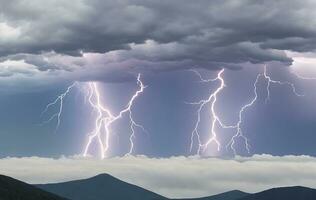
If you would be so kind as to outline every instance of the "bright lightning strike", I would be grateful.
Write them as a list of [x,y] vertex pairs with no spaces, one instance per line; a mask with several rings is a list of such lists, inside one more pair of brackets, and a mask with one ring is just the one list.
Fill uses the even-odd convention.
[[[104,106],[101,101],[101,95],[98,86],[97,82],[88,82],[88,89],[85,96],[85,102],[88,101],[93,110],[97,112],[97,116],[94,123],[95,126],[93,131],[89,135],[88,142],[85,147],[83,155],[87,157],[91,143],[95,138],[99,144],[100,148],[101,159],[105,158],[105,155],[109,148],[110,138],[111,133],[110,126],[115,122],[120,119],[127,113],[129,120],[131,133],[129,137],[130,145],[129,151],[126,155],[132,154],[134,149],[135,128],[139,128],[146,132],[143,126],[139,124],[134,120],[133,115],[132,108],[135,101],[139,95],[141,95],[146,87],[141,80],[141,76],[142,75],[138,74],[137,79],[137,84],[139,88],[134,94],[124,109],[120,111],[117,115],[112,114],[111,111]],[[58,105],[58,111],[55,113],[47,120],[43,123],[48,123],[56,118],[57,122],[55,132],[57,131],[60,125],[61,121],[61,116],[63,111],[64,103],[64,99],[77,84],[76,82],[67,87],[66,91],[61,94],[52,102],[48,104],[44,110],[41,115],[43,115],[53,106]]]
[[[242,127],[241,127],[244,122],[244,114],[248,109],[254,105],[258,98],[257,87],[261,76],[268,82],[266,88],[267,92],[266,103],[270,98],[270,90],[271,84],[287,85],[290,86],[293,92],[297,96],[304,96],[298,93],[294,84],[290,82],[286,81],[273,80],[270,75],[268,75],[266,66],[264,66],[263,73],[258,74],[255,81],[253,85],[254,91],[254,96],[250,102],[241,107],[239,111],[237,124],[228,126],[221,121],[216,112],[215,107],[218,95],[225,87],[225,82],[222,76],[224,72],[224,68],[219,72],[216,78],[212,79],[204,79],[198,71],[194,70],[190,70],[197,74],[200,79],[200,81],[205,83],[209,82],[220,81],[220,85],[214,92],[210,94],[209,98],[198,102],[189,103],[195,105],[199,105],[197,112],[197,120],[191,135],[190,151],[192,151],[195,136],[197,139],[199,147],[197,154],[200,154],[202,150],[205,151],[209,144],[213,142],[217,145],[217,150],[220,150],[221,145],[217,137],[216,125],[219,125],[223,130],[228,128],[232,129],[236,129],[236,133],[232,137],[226,146],[226,148],[231,148],[235,156],[237,153],[235,147],[237,137],[238,138],[242,138],[244,142],[247,152],[250,153],[250,146],[247,137],[243,133]],[[200,124],[201,118],[201,112],[207,104],[211,104],[211,115],[212,119],[211,126],[211,135],[206,143],[202,143],[199,131],[198,130]]]
[[[194,141],[193,141],[195,136],[197,137],[198,145],[198,149],[197,153],[200,154],[202,150],[204,152],[211,143],[215,143],[217,145],[217,149],[219,152],[221,145],[217,137],[216,125],[219,125],[220,127],[225,129],[230,128],[236,128],[236,126],[228,126],[223,123],[219,117],[216,112],[215,107],[219,93],[223,90],[225,86],[225,82],[222,76],[224,72],[224,68],[223,70],[220,70],[215,79],[209,79],[207,80],[202,78],[202,76],[196,71],[194,71],[200,78],[202,82],[219,81],[220,83],[219,87],[212,93],[210,95],[208,99],[201,100],[198,102],[189,103],[195,105],[199,105],[197,112],[197,120],[195,124],[194,129],[192,132],[191,139],[190,151],[192,151]],[[210,136],[206,143],[202,143],[198,129],[200,124],[201,117],[201,113],[202,109],[208,104],[210,104],[211,108],[211,112],[210,113],[212,118],[211,125]]]
[[57,112],[54,114],[47,120],[42,123],[49,123],[49,122],[56,118],[57,120],[56,129],[55,127],[55,132],[57,131],[60,125],[61,120],[61,116],[63,109],[64,98],[68,95],[71,90],[77,83],[75,82],[69,86],[64,93],[60,94],[54,101],[48,104],[47,105],[45,109],[42,113],[41,116],[45,114],[49,109],[51,107],[55,105],[59,104],[58,112]]
[[138,74],[137,81],[139,88],[132,97],[128,103],[125,109],[119,112],[116,116],[112,114],[110,110],[104,107],[101,102],[100,96],[100,92],[98,88],[97,83],[93,82],[89,82],[90,91],[88,100],[91,106],[97,111],[98,115],[95,121],[95,127],[92,133],[89,134],[88,142],[85,146],[83,156],[87,156],[91,144],[94,139],[98,139],[97,140],[100,146],[101,154],[101,159],[105,158],[105,155],[109,148],[109,143],[111,131],[110,126],[119,119],[122,118],[125,113],[128,113],[129,121],[130,119],[130,124],[131,134],[129,138],[130,142],[130,147],[129,151],[127,155],[131,154],[133,152],[134,146],[135,128],[140,128],[145,132],[144,128],[133,119],[132,108],[134,102],[139,95],[142,94],[146,86],[144,86],[140,78],[140,74]]
[[[243,106],[239,112],[239,118],[238,122],[234,125],[228,126],[222,123],[218,116],[216,114],[215,109],[215,105],[217,98],[218,93],[225,87],[225,83],[222,74],[224,70],[220,71],[216,79],[204,79],[198,71],[191,70],[198,75],[202,82],[209,82],[213,81],[220,80],[221,84],[214,93],[213,92],[207,100],[202,100],[196,103],[191,103],[200,105],[198,111],[198,118],[191,136],[191,144],[190,149],[192,152],[193,144],[193,140],[195,135],[198,140],[199,144],[198,155],[202,148],[206,148],[211,142],[215,142],[218,146],[218,150],[220,150],[220,144],[216,137],[217,135],[214,127],[217,123],[223,128],[227,128],[236,129],[236,134],[232,137],[230,141],[225,148],[230,147],[233,151],[236,156],[236,150],[234,146],[236,138],[242,138],[245,143],[245,147],[248,152],[250,152],[250,146],[248,142],[248,138],[244,136],[242,130],[241,126],[243,122],[243,114],[249,107],[253,106],[256,101],[258,97],[257,90],[257,85],[259,81],[261,74],[257,75],[254,85],[254,98],[250,102]],[[204,144],[201,143],[200,136],[198,129],[201,117],[201,111],[207,102],[211,104],[211,114],[213,118],[211,132],[212,134],[209,140]]]

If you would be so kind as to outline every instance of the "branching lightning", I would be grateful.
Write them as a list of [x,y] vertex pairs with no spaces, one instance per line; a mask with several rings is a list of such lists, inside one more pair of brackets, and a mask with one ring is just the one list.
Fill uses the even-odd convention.
[[248,153],[250,153],[250,146],[247,137],[243,135],[243,132],[241,126],[243,122],[243,115],[246,110],[254,105],[258,98],[257,87],[257,85],[261,76],[261,74],[258,74],[255,81],[254,86],[253,84],[254,90],[254,96],[252,100],[248,103],[246,104],[240,109],[238,117],[238,121],[236,127],[236,134],[234,135],[233,136],[227,145],[226,148],[229,147],[233,150],[234,155],[238,154],[237,153],[236,150],[234,146],[237,138],[239,137],[243,139],[245,144],[245,147]]
[[55,132],[57,131],[60,125],[61,120],[61,116],[63,109],[64,98],[67,96],[72,89],[77,83],[78,82],[75,82],[69,86],[64,93],[60,94],[54,101],[48,104],[47,105],[43,112],[42,112],[41,116],[45,114],[49,109],[51,107],[55,105],[59,104],[58,112],[57,112],[54,114],[47,120],[42,123],[49,123],[49,122],[56,118],[57,120],[56,129],[55,127]]
[[267,81],[267,85],[266,90],[267,92],[266,103],[270,100],[270,88],[271,84],[287,85],[290,86],[294,94],[299,97],[301,96],[305,96],[303,94],[299,94],[296,89],[295,85],[292,83],[287,81],[283,81],[273,80],[267,73],[267,67],[268,66],[264,65],[264,74],[263,72],[264,77]]
[[[129,138],[130,142],[130,148],[127,154],[128,155],[132,153],[134,148],[134,144],[135,130],[136,127],[140,128],[144,131],[146,130],[133,119],[132,107],[136,98],[143,92],[146,87],[143,84],[140,78],[140,74],[138,74],[137,81],[139,88],[136,92],[132,97],[125,108],[121,111],[116,116],[112,114],[110,110],[104,107],[101,102],[100,96],[100,92],[98,88],[97,83],[93,82],[89,82],[90,89],[89,96],[88,100],[91,106],[97,111],[98,115],[95,121],[95,127],[93,131],[89,135],[88,142],[85,146],[83,156],[87,156],[91,144],[94,139],[98,139],[97,140],[100,146],[101,154],[101,159],[105,158],[105,155],[109,148],[109,142],[111,133],[110,126],[119,119],[121,119],[125,113],[128,113],[129,118],[130,122],[130,126],[131,134]],[[104,140],[101,138],[104,137]]]
[[[236,126],[229,126],[224,124],[219,117],[216,112],[215,107],[217,100],[218,94],[223,90],[225,86],[225,82],[222,76],[223,72],[224,74],[224,69],[221,70],[220,70],[215,79],[209,79],[207,80],[202,78],[202,76],[196,71],[194,71],[200,78],[202,82],[218,81],[220,82],[220,86],[212,93],[210,95],[207,99],[196,102],[191,103],[189,104],[197,105],[199,106],[197,112],[197,120],[195,124],[194,129],[192,132],[191,139],[190,151],[192,151],[194,141],[194,137],[196,136],[198,141],[198,149],[197,153],[200,154],[202,150],[204,152],[211,143],[215,143],[217,145],[217,149],[219,152],[221,145],[217,137],[216,125],[218,125],[222,128],[236,128]],[[200,134],[198,130],[201,118],[201,113],[202,109],[208,104],[212,105],[211,106],[211,111],[210,113],[212,118],[210,136],[206,143],[202,143],[201,139],[200,138]]]
[[[96,82],[87,82],[88,90],[85,92],[84,101],[89,103],[89,104],[97,114],[96,118],[94,122],[94,130],[89,134],[88,141],[84,148],[83,156],[87,157],[91,145],[94,140],[96,140],[100,147],[100,154],[102,159],[105,158],[107,152],[110,146],[111,126],[113,123],[124,117],[125,113],[129,119],[129,126],[131,133],[129,137],[130,145],[128,153],[126,155],[132,154],[134,149],[135,128],[139,128],[146,132],[147,132],[142,125],[141,125],[134,120],[133,115],[132,108],[137,97],[142,94],[146,87],[141,80],[141,76],[142,75],[138,74],[137,79],[137,84],[139,88],[134,94],[129,101],[123,110],[122,110],[116,115],[112,114],[112,112],[102,104],[101,95],[100,91]],[[45,109],[42,113],[42,115],[46,113],[53,105],[58,105],[58,111],[55,113],[47,120],[43,123],[50,123],[53,119],[57,118],[57,123],[55,131],[56,132],[60,126],[64,103],[64,99],[69,93],[78,83],[76,82],[67,87],[66,91],[59,95],[55,100],[48,104]]]
[[[270,98],[270,90],[271,84],[287,85],[290,86],[294,94],[299,97],[304,95],[298,93],[294,84],[288,81],[284,81],[274,80],[268,75],[266,66],[264,66],[263,72],[258,74],[254,83],[253,86],[254,97],[252,98],[250,102],[242,106],[238,114],[238,120],[236,124],[228,126],[223,123],[218,116],[215,110],[216,103],[218,95],[225,87],[225,82],[222,76],[224,69],[220,71],[215,79],[204,79],[199,72],[194,70],[190,70],[197,74],[201,81],[202,82],[209,82],[220,81],[220,86],[212,93],[210,95],[208,99],[199,101],[200,102],[189,103],[195,105],[199,105],[197,112],[197,120],[191,135],[190,152],[193,148],[194,139],[196,136],[199,146],[197,154],[199,154],[207,148],[210,143],[214,142],[218,146],[217,150],[220,150],[221,145],[217,137],[218,133],[216,131],[216,125],[218,125],[223,129],[229,128],[232,129],[236,129],[236,133],[232,137],[226,146],[227,149],[231,148],[235,156],[237,153],[235,146],[237,138],[242,138],[244,142],[246,151],[250,154],[250,146],[248,138],[243,134],[242,125],[244,122],[243,120],[245,112],[254,105],[258,98],[258,94],[257,90],[260,79],[262,76],[267,82],[266,89],[267,93],[266,102],[268,102]],[[211,126],[211,135],[206,143],[202,143],[199,131],[198,130],[200,124],[201,118],[201,111],[207,104],[211,104],[211,115],[212,119]]]
[[[192,152],[195,139],[196,138],[198,145],[197,154],[200,154],[206,150],[212,142],[217,146],[217,150],[220,151],[222,145],[218,138],[219,134],[217,128],[226,129],[235,129],[236,131],[226,146],[226,148],[231,148],[235,156],[237,153],[235,146],[237,137],[243,139],[247,152],[250,153],[250,146],[248,138],[243,133],[242,126],[244,122],[244,115],[247,110],[254,105],[258,98],[258,93],[257,91],[260,78],[264,79],[266,82],[266,102],[270,101],[270,90],[272,84],[283,85],[289,86],[294,94],[299,97],[304,95],[298,93],[294,84],[288,81],[273,80],[267,71],[267,66],[265,65],[262,72],[258,74],[253,85],[254,96],[249,102],[241,107],[238,114],[238,121],[232,125],[226,125],[219,116],[216,110],[216,104],[219,96],[225,87],[225,81],[223,77],[224,69],[220,70],[215,78],[211,79],[204,79],[198,71],[192,70],[199,78],[201,82],[205,83],[212,82],[218,82],[219,86],[209,95],[207,99],[203,99],[197,102],[189,103],[190,104],[198,106],[197,113],[197,119],[195,123],[194,128],[191,134],[191,138],[190,151]],[[129,122],[129,127],[131,132],[129,137],[130,145],[128,153],[126,155],[132,154],[134,150],[134,146],[135,132],[137,128],[142,129],[142,131],[146,132],[143,126],[138,123],[134,120],[132,109],[135,101],[144,91],[146,87],[141,80],[141,75],[139,73],[137,79],[138,88],[124,108],[116,115],[112,113],[110,109],[103,105],[100,90],[96,82],[87,82],[88,89],[85,95],[85,99],[97,114],[96,118],[94,121],[94,127],[93,131],[89,133],[88,140],[83,150],[83,156],[87,156],[91,147],[92,142],[96,141],[100,148],[100,155],[102,159],[105,158],[110,146],[111,130],[111,126],[120,119],[127,115]],[[51,122],[55,118],[57,121],[55,132],[57,131],[60,125],[64,104],[64,99],[78,83],[76,82],[72,84],[61,94],[53,101],[47,105],[42,113],[42,115],[48,112],[51,107],[58,105],[58,110],[47,120],[43,123]],[[201,113],[206,106],[210,106],[210,113],[211,119],[208,139],[203,143],[199,129],[201,121]],[[296,73],[292,72],[298,78],[306,80],[316,80],[316,78],[304,77]]]
[[191,70],[187,70],[193,72],[194,73],[200,78],[200,82],[206,83],[211,82],[213,82],[219,80],[218,77],[218,75],[216,78],[210,79],[204,79],[200,73],[196,70],[192,69],[189,69]]

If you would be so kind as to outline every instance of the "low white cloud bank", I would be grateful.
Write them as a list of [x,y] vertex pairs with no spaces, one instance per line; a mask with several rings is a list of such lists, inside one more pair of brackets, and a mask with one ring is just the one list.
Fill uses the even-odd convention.
[[233,160],[228,160],[216,158],[181,157],[161,158],[150,158],[143,156],[136,156],[111,158],[103,160],[91,159],[86,159],[78,157],[73,157],[69,158],[63,157],[58,159],[34,157],[16,158],[4,158],[0,160],[0,174],[6,175],[31,183],[38,183],[59,182],[77,179],[87,178],[102,173],[108,173],[127,182],[135,184],[168,197],[195,197],[211,195],[235,189],[237,189],[248,192],[256,192],[273,187],[299,185],[316,188],[316,158],[307,156],[289,156],[279,157],[268,155],[255,155],[248,158],[238,157]]

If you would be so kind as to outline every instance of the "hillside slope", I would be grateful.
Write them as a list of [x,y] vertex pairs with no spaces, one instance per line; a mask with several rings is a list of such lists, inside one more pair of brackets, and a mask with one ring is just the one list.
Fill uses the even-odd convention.
[[4,175],[0,175],[0,200],[66,200],[66,198],[63,198],[56,195],[40,189],[28,184]]
[[166,198],[157,194],[137,186],[127,183],[107,174],[101,174],[94,177],[86,179],[80,180],[71,181],[62,183],[49,184],[35,185],[38,187],[45,190],[64,197],[74,200],[99,200],[103,199],[114,200],[160,200],[166,199]]
[[249,195],[238,200],[316,200],[316,190],[314,189],[304,187],[296,186],[294,187],[286,187],[269,189],[262,192],[257,193]]

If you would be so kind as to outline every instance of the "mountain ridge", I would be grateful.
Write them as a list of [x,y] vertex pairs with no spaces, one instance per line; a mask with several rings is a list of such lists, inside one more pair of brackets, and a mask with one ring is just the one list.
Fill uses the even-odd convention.
[[32,185],[23,182],[5,175],[0,175],[0,200],[67,200],[66,198],[58,196],[57,195],[40,189]]
[[316,198],[316,189],[300,186],[292,186],[288,187],[283,187],[273,188],[249,195],[245,197],[238,199],[239,200],[290,200],[315,200]]
[[174,200],[238,200],[240,198],[244,197],[248,195],[250,195],[250,193],[248,193],[238,190],[227,191],[229,192],[220,193],[215,195],[203,197],[193,198],[189,198],[173,199]]
[[[167,199],[172,200],[280,200],[280,197],[284,197],[281,199],[292,200],[316,200],[316,190],[300,186],[286,187],[274,188],[266,190],[256,193],[252,194],[237,190],[234,190],[211,196],[196,198],[181,198],[175,199],[167,198],[155,193],[137,186],[127,183],[108,174],[100,174],[90,178],[62,183],[49,184],[43,185],[37,185],[41,188],[56,194],[69,198],[73,200],[95,200],[107,197],[109,197],[105,199],[125,200],[127,198],[133,200],[133,199],[142,200],[150,200],[154,199],[156,200],[160,199],[167,200]],[[102,183],[105,187],[105,188],[116,182],[122,183],[121,187],[124,188],[123,185],[132,186],[142,190],[143,194],[149,193],[146,195],[136,195],[136,197],[125,195],[117,197],[118,196],[113,195],[110,197],[106,196],[106,194],[100,195],[99,197],[95,196],[94,198],[89,197],[82,195],[78,198],[70,195],[69,194],[64,196],[64,192],[57,191],[48,187],[60,185],[57,187],[65,189],[65,185],[79,181],[90,182],[98,182],[102,182],[107,179],[106,183]],[[113,188],[107,191],[115,191],[115,187]],[[83,187],[79,190],[84,190]],[[119,190],[118,192],[125,192]]]
[[103,199],[114,200],[176,200],[284,200],[316,200],[316,189],[301,186],[281,187],[273,188],[256,193],[250,194],[238,190],[234,190],[211,196],[198,198],[169,199],[160,195],[135,185],[123,181],[108,174],[100,174],[89,178],[59,183],[42,184],[36,185],[31,185],[10,177],[2,175],[0,175],[0,200],[82,200],[99,200]]
[[[119,179],[108,174],[101,174],[85,179],[70,181],[61,183],[39,184],[35,186],[47,191],[54,193],[72,200],[98,200],[101,198],[105,199],[126,200],[126,199],[133,200],[166,200],[167,198],[155,193],[140,187],[123,181]],[[107,190],[104,189],[107,188]]]

